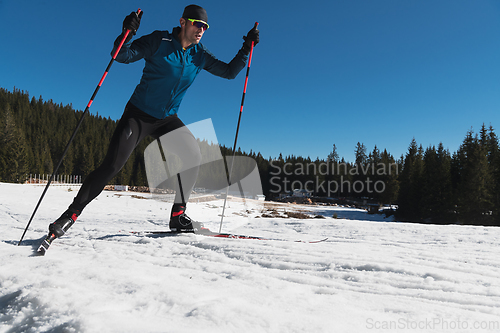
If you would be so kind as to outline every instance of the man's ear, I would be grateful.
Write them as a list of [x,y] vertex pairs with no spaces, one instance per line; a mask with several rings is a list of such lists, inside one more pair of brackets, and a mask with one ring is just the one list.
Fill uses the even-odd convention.
[[186,20],[184,18],[180,18],[180,23],[181,27],[184,27],[186,23]]

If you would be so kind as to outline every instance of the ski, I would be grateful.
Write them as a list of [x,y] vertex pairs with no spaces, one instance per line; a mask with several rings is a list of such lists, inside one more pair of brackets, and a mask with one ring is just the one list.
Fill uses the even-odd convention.
[[329,238],[325,238],[318,240],[309,241],[299,240],[293,240],[273,238],[269,238],[258,236],[244,235],[240,234],[226,233],[222,233],[214,232],[206,228],[204,228],[195,233],[178,232],[174,232],[170,230],[164,231],[160,230],[156,231],[130,231],[130,233],[137,235],[145,235],[145,236],[158,238],[163,237],[176,236],[186,234],[199,235],[209,237],[221,238],[236,239],[258,240],[283,241],[287,241],[305,243],[317,243],[322,242],[327,240]]
[[[176,232],[169,230],[164,231],[162,230],[152,231],[154,230],[146,231],[129,231],[130,234],[138,235],[142,235],[155,238],[184,235],[197,235],[209,237],[233,239],[259,240],[276,241],[285,241],[303,243],[318,243],[326,241],[329,238],[325,238],[318,240],[309,241],[299,240],[293,240],[274,238],[269,238],[265,237],[228,233],[222,233],[214,232],[206,228],[202,228],[195,233],[191,232]],[[34,256],[44,256],[55,238],[57,237],[53,234],[48,234],[43,240],[34,254]]]

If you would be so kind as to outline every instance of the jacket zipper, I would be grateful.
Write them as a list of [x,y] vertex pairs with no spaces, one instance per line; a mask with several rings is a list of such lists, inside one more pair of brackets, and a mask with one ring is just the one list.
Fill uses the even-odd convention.
[[171,96],[169,104],[165,107],[163,116],[165,119],[167,112],[169,112],[171,106],[174,99],[175,98],[172,97],[176,95],[176,91],[178,88],[183,77],[185,68],[185,63],[186,63],[185,59],[187,50],[182,50],[180,59],[182,66],[181,74],[176,84],[171,92]]

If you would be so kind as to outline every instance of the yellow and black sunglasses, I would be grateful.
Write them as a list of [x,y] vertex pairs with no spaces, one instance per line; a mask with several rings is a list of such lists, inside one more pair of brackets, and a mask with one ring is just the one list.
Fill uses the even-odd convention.
[[192,24],[193,25],[197,27],[198,28],[202,28],[205,32],[209,27],[208,23],[201,20],[191,19],[188,18],[187,20],[191,22]]

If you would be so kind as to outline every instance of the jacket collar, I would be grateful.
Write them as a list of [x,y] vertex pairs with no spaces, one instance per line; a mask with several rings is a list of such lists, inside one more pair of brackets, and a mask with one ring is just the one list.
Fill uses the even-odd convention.
[[179,27],[175,27],[174,29],[173,27],[172,34],[173,38],[175,38],[180,44],[180,41],[179,36],[178,36],[181,31],[181,28]]
[[[174,29],[173,27],[172,34],[173,38],[180,44],[182,45],[179,38],[179,34],[181,31],[181,27],[175,27]],[[191,44],[187,49],[191,48],[195,46],[195,44]]]

